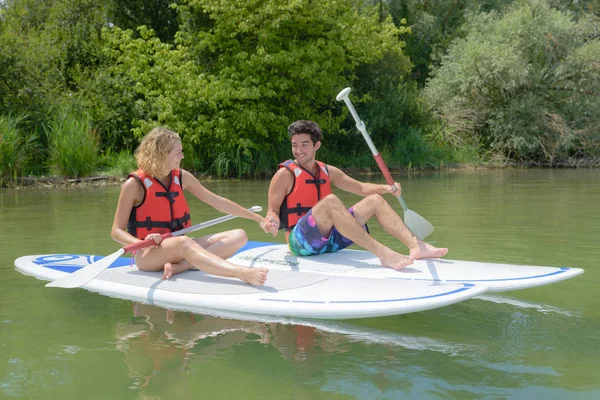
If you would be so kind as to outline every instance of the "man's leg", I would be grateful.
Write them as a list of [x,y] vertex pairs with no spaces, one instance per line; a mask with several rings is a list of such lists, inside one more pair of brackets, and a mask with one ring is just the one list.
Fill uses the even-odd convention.
[[412,259],[408,257],[395,252],[377,241],[368,234],[360,223],[352,216],[338,197],[332,194],[330,194],[320,201],[312,209],[312,215],[319,230],[324,237],[328,237],[334,225],[339,232],[344,236],[360,246],[368,250],[378,257],[382,265],[397,269],[402,268],[412,263]]
[[360,224],[366,223],[373,215],[386,232],[398,239],[410,249],[410,256],[412,259],[433,258],[438,258],[442,257],[448,252],[448,248],[437,248],[423,241],[414,235],[396,212],[381,195],[370,195],[362,200],[353,207],[356,220]]

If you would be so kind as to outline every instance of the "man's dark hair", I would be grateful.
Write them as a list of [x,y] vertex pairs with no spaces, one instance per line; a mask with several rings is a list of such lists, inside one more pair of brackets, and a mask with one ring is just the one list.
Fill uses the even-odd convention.
[[315,144],[322,139],[323,135],[321,130],[316,122],[305,120],[299,120],[294,122],[288,126],[288,133],[291,139],[294,135],[299,134],[309,134],[314,145]]

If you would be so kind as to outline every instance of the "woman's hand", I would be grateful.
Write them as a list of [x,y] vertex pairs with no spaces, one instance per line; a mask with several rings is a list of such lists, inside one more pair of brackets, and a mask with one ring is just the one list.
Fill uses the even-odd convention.
[[162,242],[162,238],[161,234],[156,233],[152,233],[152,234],[147,235],[144,240],[148,240],[156,242],[154,243],[156,244],[152,247],[154,248],[158,247],[161,243]]
[[259,223],[264,232],[273,235],[271,236],[276,236],[278,232],[279,225],[279,221],[277,221],[273,218],[261,218],[261,220]]

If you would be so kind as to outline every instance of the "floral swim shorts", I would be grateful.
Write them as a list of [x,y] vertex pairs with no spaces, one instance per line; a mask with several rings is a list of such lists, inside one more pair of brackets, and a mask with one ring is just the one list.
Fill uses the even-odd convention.
[[[323,237],[317,226],[311,210],[303,216],[289,233],[288,240],[288,244],[291,252],[297,256],[308,256],[326,253],[332,253],[343,249],[353,244],[351,240],[343,236],[334,225],[328,237]],[[354,216],[352,207],[347,210]],[[368,227],[364,225],[365,230],[368,232]]]

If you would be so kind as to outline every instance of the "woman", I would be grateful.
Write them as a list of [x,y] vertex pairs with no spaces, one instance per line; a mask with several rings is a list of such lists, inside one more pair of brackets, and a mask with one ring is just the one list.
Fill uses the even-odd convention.
[[232,255],[247,242],[246,232],[239,229],[208,235],[193,239],[183,235],[162,240],[161,234],[182,229],[191,225],[188,205],[182,191],[186,190],[198,199],[224,213],[255,220],[265,232],[270,231],[272,223],[259,215],[251,212],[234,202],[219,196],[208,190],[189,172],[180,168],[180,162],[184,157],[179,135],[161,126],[150,131],[143,139],[135,153],[138,170],[131,174],[122,187],[111,231],[111,235],[114,240],[124,245],[147,239],[155,240],[156,246],[138,251],[135,255],[135,263],[141,271],[157,271],[164,270],[163,279],[168,279],[174,275],[194,267],[214,275],[237,278],[254,285],[262,285],[266,280],[268,270],[264,268],[251,268],[235,265],[225,260]]

